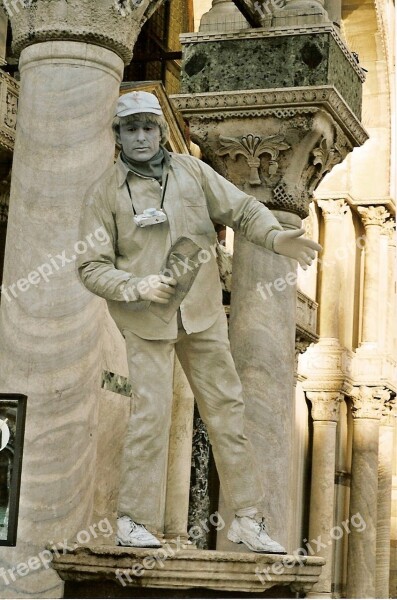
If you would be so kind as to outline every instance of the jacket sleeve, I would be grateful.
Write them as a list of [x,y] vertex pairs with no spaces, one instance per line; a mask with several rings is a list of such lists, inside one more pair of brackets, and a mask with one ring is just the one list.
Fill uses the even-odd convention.
[[85,242],[86,251],[78,256],[77,261],[78,272],[85,287],[93,293],[108,300],[121,301],[135,301],[139,299],[139,294],[132,293],[141,279],[134,277],[131,273],[115,268],[117,240],[117,231],[113,213],[109,204],[106,191],[98,186],[95,186],[88,191],[83,204],[80,222],[79,235],[79,240]]
[[210,166],[200,160],[203,177],[203,187],[206,197],[210,216],[213,221],[224,224],[240,232],[251,242],[273,251],[273,241],[278,232],[283,230],[280,224],[268,208],[254,197],[243,192],[233,184],[213,170]]

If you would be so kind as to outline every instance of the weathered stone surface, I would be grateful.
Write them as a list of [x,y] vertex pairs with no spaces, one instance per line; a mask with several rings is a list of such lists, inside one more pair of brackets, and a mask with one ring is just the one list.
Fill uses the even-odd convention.
[[232,590],[238,592],[260,592],[278,585],[289,586],[294,586],[295,591],[308,591],[318,579],[324,559],[317,557],[257,554],[253,553],[236,553],[179,549],[175,546],[166,546],[161,550],[139,549],[103,546],[79,547],[64,555],[54,558],[53,566],[64,581],[100,581],[114,582],[114,591],[123,585],[131,590],[135,587],[145,587],[174,589],[207,588],[214,590]]
[[281,31],[272,31],[261,29],[249,30],[226,35],[208,34],[188,34],[181,37],[184,48],[181,78],[181,93],[199,93],[238,90],[285,88],[328,85],[335,87],[358,118],[361,116],[362,86],[362,73],[353,58],[332,26],[328,25],[323,27],[309,28],[303,34],[301,30]]
[[11,2],[6,0],[1,3],[11,20],[13,32],[13,49],[16,55],[28,46],[40,42],[58,40],[73,40],[92,44],[107,48],[118,54],[123,60],[125,64],[129,64],[132,56],[132,49],[141,27],[153,10],[162,0],[151,2],[147,0],[132,3],[124,0],[97,0],[93,2],[89,0],[37,0],[26,2],[17,1]]

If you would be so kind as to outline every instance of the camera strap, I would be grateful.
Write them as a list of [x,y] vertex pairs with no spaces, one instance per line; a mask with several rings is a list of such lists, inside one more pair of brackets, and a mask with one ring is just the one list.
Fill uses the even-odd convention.
[[[167,185],[168,181],[169,173],[168,171],[167,173],[163,189],[162,190],[161,201],[160,208],[162,211],[164,202]],[[138,216],[136,211],[133,203],[132,196],[130,188],[128,181],[128,175],[126,179],[127,180],[125,180],[130,198],[132,207],[134,214],[134,216]]]

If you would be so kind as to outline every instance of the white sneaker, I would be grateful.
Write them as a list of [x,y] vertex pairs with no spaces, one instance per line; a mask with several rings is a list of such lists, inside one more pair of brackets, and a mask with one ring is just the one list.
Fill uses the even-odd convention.
[[150,548],[157,548],[162,546],[159,540],[147,530],[145,526],[135,523],[129,516],[122,516],[117,519],[117,526],[116,545],[133,547]]
[[251,551],[273,554],[286,554],[286,550],[277,542],[271,539],[267,533],[263,518],[257,521],[255,517],[236,517],[233,521],[226,537],[231,541],[237,543],[244,543]]

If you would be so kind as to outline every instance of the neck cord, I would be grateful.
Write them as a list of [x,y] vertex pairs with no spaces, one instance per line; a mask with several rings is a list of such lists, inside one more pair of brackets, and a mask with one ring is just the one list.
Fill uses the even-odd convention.
[[[160,208],[162,211],[164,202],[166,189],[167,187],[169,173],[167,172],[165,183],[162,192]],[[132,196],[130,188],[128,181],[128,175],[126,179],[127,180],[125,180],[130,198],[132,207],[135,217],[137,214],[132,200]]]

